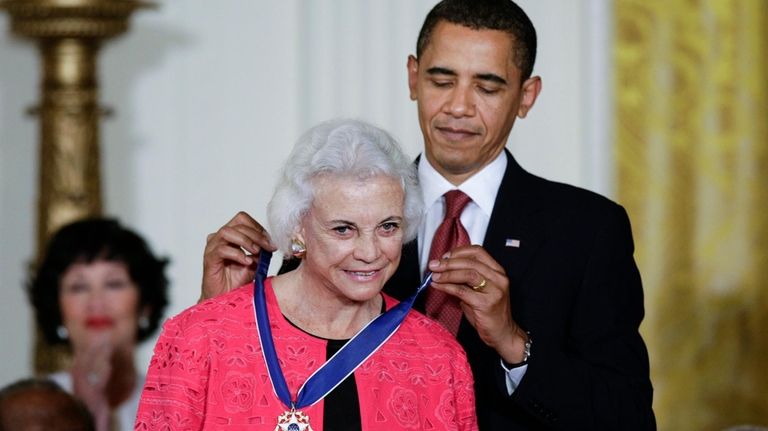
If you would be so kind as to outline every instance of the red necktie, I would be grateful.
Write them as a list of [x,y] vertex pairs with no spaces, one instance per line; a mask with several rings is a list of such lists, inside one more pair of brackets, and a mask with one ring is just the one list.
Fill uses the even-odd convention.
[[[445,194],[446,209],[444,219],[435,232],[429,255],[429,260],[441,259],[445,253],[457,247],[470,244],[469,235],[460,220],[460,216],[465,206],[470,202],[471,198],[459,190],[451,190]],[[462,315],[459,302],[455,297],[433,289],[428,289],[426,300],[426,314],[439,322],[456,336]]]

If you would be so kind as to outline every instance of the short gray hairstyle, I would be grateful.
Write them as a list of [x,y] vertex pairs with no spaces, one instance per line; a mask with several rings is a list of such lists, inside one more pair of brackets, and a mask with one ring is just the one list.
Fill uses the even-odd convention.
[[320,175],[328,174],[363,179],[383,174],[401,182],[405,196],[404,201],[403,241],[408,242],[416,237],[422,214],[423,205],[414,163],[402,151],[396,140],[384,130],[359,120],[339,119],[322,123],[310,129],[296,143],[283,168],[281,177],[267,208],[272,239],[283,253],[290,256],[290,244],[293,235],[311,206],[314,198],[314,188],[313,179]]

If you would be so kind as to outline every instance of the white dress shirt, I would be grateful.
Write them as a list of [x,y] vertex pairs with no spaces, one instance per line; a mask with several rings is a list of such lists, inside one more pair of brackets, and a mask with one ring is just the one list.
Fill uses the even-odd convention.
[[[113,425],[116,431],[129,431],[134,429],[138,407],[145,381],[146,376],[137,374],[136,382],[130,397],[124,401],[113,410],[114,420]],[[61,371],[48,375],[48,378],[55,382],[64,390],[74,395],[74,386],[72,377],[69,371]]]
[[[508,163],[506,154],[503,150],[496,159],[458,186],[454,186],[432,167],[424,154],[420,157],[418,167],[418,175],[425,207],[425,213],[418,235],[418,249],[422,277],[426,269],[433,237],[436,230],[443,220],[445,208],[445,200],[443,196],[446,192],[456,189],[460,190],[472,199],[464,209],[460,217],[461,222],[467,231],[472,244],[482,245],[484,240],[499,188]],[[511,395],[519,384],[527,369],[527,365],[511,369],[507,369],[501,362],[507,376],[506,382],[508,391]]]

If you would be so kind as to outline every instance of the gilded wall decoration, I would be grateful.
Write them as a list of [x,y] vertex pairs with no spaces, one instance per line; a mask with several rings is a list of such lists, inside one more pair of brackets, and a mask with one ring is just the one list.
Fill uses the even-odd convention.
[[646,319],[643,329],[650,350],[655,409],[660,430],[720,430],[733,425],[748,423],[768,426],[768,268],[768,62],[768,2],[763,0],[705,1],[616,0],[615,57],[616,131],[619,199],[627,208],[633,220],[639,266],[643,275],[646,294]]

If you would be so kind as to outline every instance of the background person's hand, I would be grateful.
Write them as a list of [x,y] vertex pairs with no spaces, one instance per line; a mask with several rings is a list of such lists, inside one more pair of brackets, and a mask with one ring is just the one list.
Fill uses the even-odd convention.
[[227,292],[244,284],[253,279],[256,269],[258,254],[262,248],[272,251],[276,249],[265,229],[247,213],[241,211],[217,231],[208,235],[204,253],[202,286],[200,300],[208,299]]
[[509,293],[509,281],[503,267],[490,256],[481,246],[474,245],[457,248],[448,253],[445,259],[429,261],[429,270],[433,271],[432,287],[445,292],[458,298],[465,316],[469,322],[477,331],[484,343],[495,349],[507,363],[518,363],[524,360],[524,345],[528,335],[512,320]]
[[75,395],[83,401],[93,416],[96,430],[108,430],[110,422],[110,407],[107,392],[107,387],[111,377],[113,346],[108,332],[98,333],[86,346],[75,346],[71,373]]

